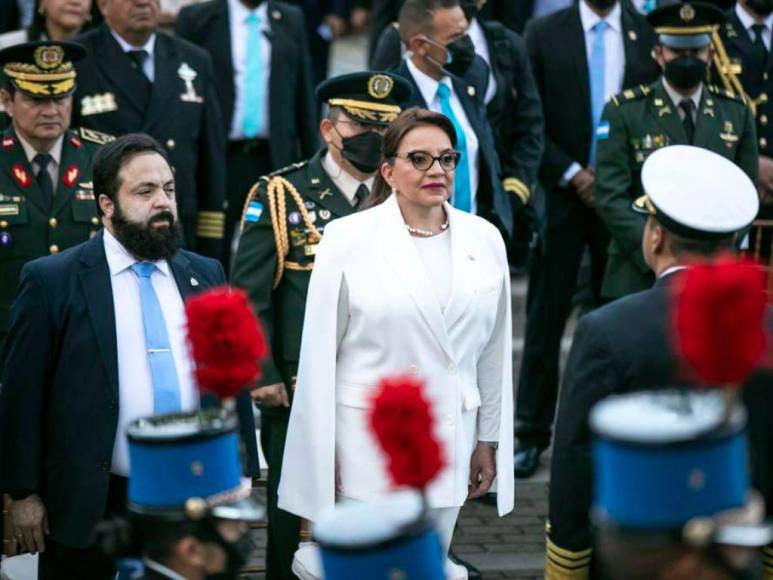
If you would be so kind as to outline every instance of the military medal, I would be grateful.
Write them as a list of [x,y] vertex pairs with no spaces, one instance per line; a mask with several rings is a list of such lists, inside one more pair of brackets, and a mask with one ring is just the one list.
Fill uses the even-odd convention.
[[326,189],[320,193],[320,199],[324,199],[327,196],[331,196],[333,195],[330,189],[331,188],[328,188]]
[[319,212],[319,217],[324,220],[328,220],[330,219],[332,214],[329,210],[325,209],[321,209]]
[[8,150],[12,148],[14,145],[14,140],[11,136],[7,136],[2,139],[2,147],[4,150]]
[[81,99],[81,116],[88,116],[118,110],[116,99],[114,94],[110,92],[105,93],[85,96]]
[[24,167],[20,164],[15,164],[12,168],[12,174],[15,180],[20,187],[25,188],[31,186],[32,180],[29,174]]
[[733,123],[727,120],[724,125],[724,131],[720,133],[720,137],[725,143],[728,148],[732,147],[738,140],[739,138],[737,134],[735,134],[734,130]]
[[78,149],[82,147],[82,143],[79,138],[75,135],[70,136],[70,142],[74,147]]
[[66,171],[63,177],[63,182],[66,187],[72,187],[76,180],[80,174],[79,168],[73,163]]
[[309,221],[312,223],[316,222],[317,216],[315,211],[312,211],[308,212],[309,217]]
[[313,202],[309,201],[306,201],[304,204],[306,208],[307,209],[311,210],[315,208],[316,206]]
[[13,240],[12,236],[10,232],[4,231],[0,231],[0,247],[7,247],[11,245]]
[[75,195],[75,200],[80,201],[86,201],[91,200],[92,202],[95,198],[93,191],[76,190]]
[[186,63],[182,63],[177,72],[178,76],[185,82],[186,91],[180,95],[181,100],[186,102],[203,103],[204,99],[199,95],[196,92],[193,82],[198,75],[198,73]]
[[301,223],[301,216],[299,212],[291,212],[288,216],[288,222],[294,225],[297,225]]

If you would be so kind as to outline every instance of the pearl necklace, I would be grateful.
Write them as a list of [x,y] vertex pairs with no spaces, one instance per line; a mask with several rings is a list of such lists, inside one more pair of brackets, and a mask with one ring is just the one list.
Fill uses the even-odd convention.
[[410,234],[422,237],[432,237],[438,235],[449,228],[449,220],[447,219],[440,227],[440,232],[434,232],[430,230],[424,230],[419,228],[415,228],[405,223],[407,229]]

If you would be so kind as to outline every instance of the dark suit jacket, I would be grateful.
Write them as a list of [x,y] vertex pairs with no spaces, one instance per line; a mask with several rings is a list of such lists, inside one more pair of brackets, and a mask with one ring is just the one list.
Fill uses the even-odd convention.
[[[157,33],[154,51],[155,79],[147,108],[143,108],[130,81],[137,73],[106,25],[102,25],[77,39],[87,48],[89,56],[76,64],[78,80],[73,109],[73,126],[83,126],[117,136],[132,132],[145,132],[154,137],[166,150],[175,171],[178,210],[185,232],[187,246],[207,255],[219,258],[223,240],[209,237],[206,227],[197,227],[198,212],[223,212],[225,196],[225,143],[221,113],[215,91],[216,81],[213,74],[212,61],[204,51],[188,42],[164,33]],[[184,100],[180,97],[188,91],[179,71],[184,62],[197,73],[192,85],[202,102]],[[117,109],[94,113],[83,98],[112,93]]]
[[[653,288],[617,300],[584,316],[577,327],[562,384],[551,467],[549,514],[551,541],[560,548],[574,552],[580,552],[590,547],[592,540],[588,513],[592,502],[591,434],[588,423],[589,412],[597,402],[610,395],[648,389],[668,388],[685,384],[684,373],[672,348],[669,314],[669,285],[681,275],[675,272],[658,280]],[[749,403],[753,482],[764,494],[766,502],[773,500],[773,460],[773,429],[766,415],[773,400],[769,372],[753,375],[745,387],[745,397]]]
[[[269,104],[271,120],[269,140],[272,166],[278,169],[314,155],[318,144],[317,110],[311,78],[308,47],[303,15],[299,8],[277,0],[269,0],[268,12],[271,17],[271,70],[269,92]],[[212,0],[183,8],[177,17],[176,34],[205,49],[210,55],[214,64],[217,93],[224,122],[220,129],[226,139],[232,123],[235,93],[228,6],[227,0]]]
[[[468,120],[479,140],[479,179],[476,197],[479,215],[488,219],[498,227],[508,241],[513,236],[513,206],[502,184],[502,173],[492,130],[486,116],[486,111],[482,100],[486,90],[487,75],[483,74],[476,77],[481,79],[480,83],[472,84],[452,76],[455,92],[463,107]],[[428,108],[414,79],[404,60],[394,72],[402,76],[412,84],[412,94],[408,102],[403,104],[404,109],[414,106]],[[486,67],[485,62],[477,56],[474,67]]]
[[[547,223],[558,223],[570,212],[583,207],[573,188],[562,188],[558,186],[566,170],[575,162],[586,167],[592,141],[590,89],[585,39],[580,16],[579,7],[576,5],[531,22],[527,27],[525,37],[532,63],[532,69],[542,101],[546,135],[544,152],[539,175],[547,194]],[[633,8],[622,5],[622,20],[625,51],[625,68],[623,84],[625,88],[652,82],[658,78],[659,71],[650,54],[654,43],[654,34],[644,18],[635,12]]]
[[[9,332],[4,351],[0,398],[0,428],[2,487],[8,493],[39,493],[47,509],[52,538],[68,547],[83,548],[92,543],[94,527],[104,515],[119,409],[116,325],[109,271],[101,233],[90,240],[54,256],[37,259],[25,265],[11,314]],[[227,283],[219,262],[182,250],[169,262],[183,300],[196,292]],[[255,451],[254,421],[249,426]],[[198,281],[197,287],[191,284],[192,277]]]
[[[504,177],[517,179],[532,191],[536,184],[537,172],[544,148],[544,128],[540,98],[533,77],[526,47],[523,38],[500,23],[480,20],[480,24],[488,44],[492,70],[497,86],[496,94],[486,107],[488,119],[494,133]],[[386,70],[398,66],[402,57],[402,47],[398,29],[391,25],[382,33],[371,62],[373,70]],[[476,83],[476,79],[464,79]]]

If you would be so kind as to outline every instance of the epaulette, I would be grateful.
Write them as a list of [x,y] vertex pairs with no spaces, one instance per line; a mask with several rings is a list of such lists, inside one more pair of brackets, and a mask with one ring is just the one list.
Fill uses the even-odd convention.
[[611,101],[617,106],[620,106],[629,102],[639,100],[649,95],[652,91],[651,87],[644,85],[640,85],[632,89],[626,89],[621,93],[612,97]]
[[77,128],[77,133],[82,140],[83,140],[101,145],[114,141],[115,137],[111,135],[94,130],[83,127]]
[[715,85],[707,85],[707,90],[712,94],[722,98],[739,102],[746,105],[746,100],[744,96],[731,90],[719,87]]
[[307,164],[306,160],[294,163],[284,167],[276,170],[268,174],[268,177],[273,177],[278,175],[282,175],[299,169],[303,167]]

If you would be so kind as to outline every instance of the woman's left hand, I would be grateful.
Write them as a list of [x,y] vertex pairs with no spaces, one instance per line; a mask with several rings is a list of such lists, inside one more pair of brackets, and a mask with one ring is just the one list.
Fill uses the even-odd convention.
[[482,442],[478,442],[471,458],[469,490],[468,499],[473,499],[484,496],[490,489],[496,474],[496,449],[492,446]]

